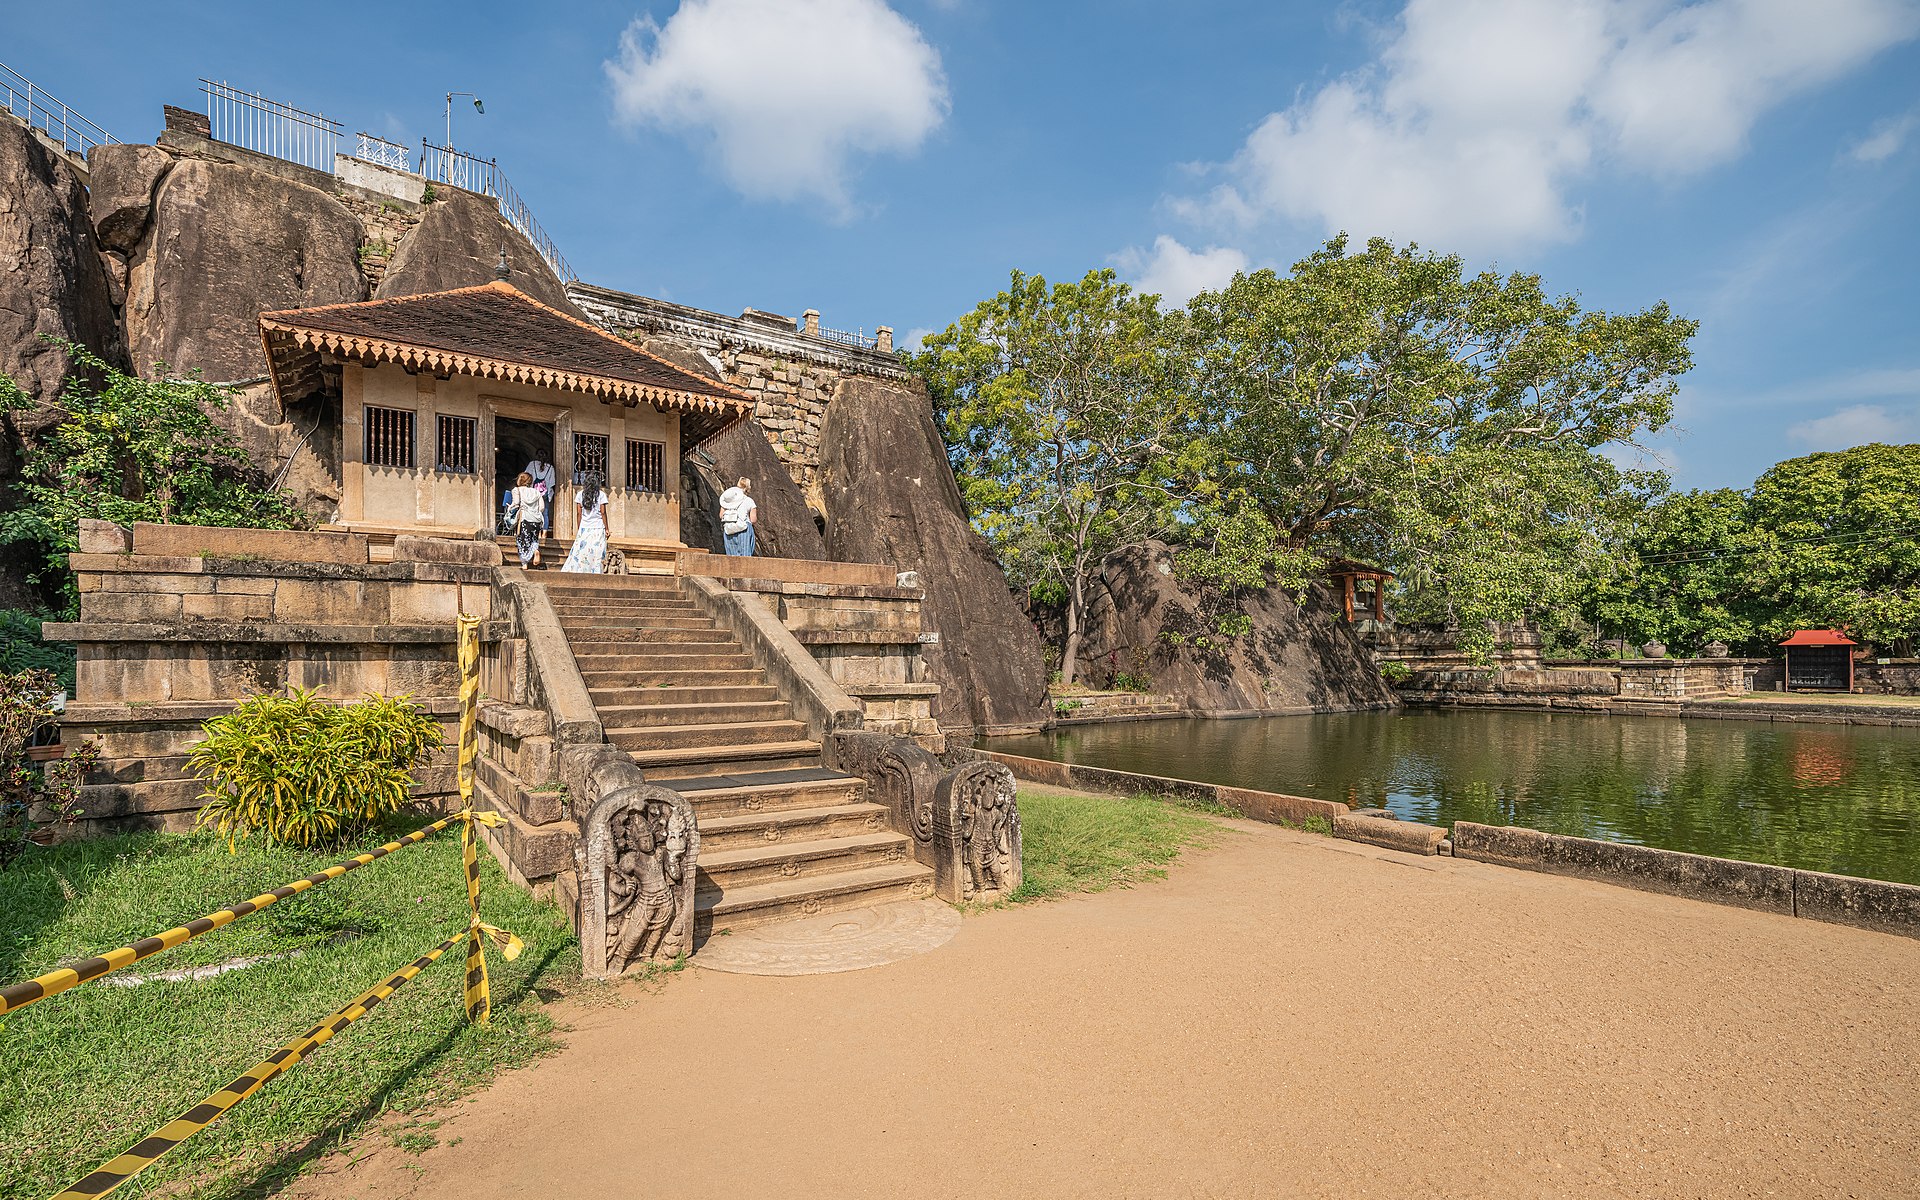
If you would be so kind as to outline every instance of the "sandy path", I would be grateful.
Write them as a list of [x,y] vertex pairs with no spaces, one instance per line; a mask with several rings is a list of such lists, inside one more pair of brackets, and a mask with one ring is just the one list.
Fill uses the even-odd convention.
[[1218,847],[1183,859],[1167,882],[972,917],[944,950],[889,967],[841,975],[771,978],[693,971],[626,1008],[569,1009],[570,1048],[454,1108],[432,1149],[416,1159],[385,1144],[352,1167],[331,1159],[290,1194],[342,1198],[647,1197],[1920,1196],[1920,942],[1447,859],[1419,860],[1249,824]]

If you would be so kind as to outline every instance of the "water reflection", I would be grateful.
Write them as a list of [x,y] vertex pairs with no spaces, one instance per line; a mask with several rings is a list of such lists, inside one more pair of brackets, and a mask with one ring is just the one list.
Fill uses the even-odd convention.
[[996,739],[988,744],[1013,753],[1344,800],[1357,806],[1384,806],[1407,818],[1438,823],[1473,820],[1920,884],[1920,730],[1544,713],[1409,710],[1397,712],[1234,720],[1176,720],[1087,727],[1033,737]]

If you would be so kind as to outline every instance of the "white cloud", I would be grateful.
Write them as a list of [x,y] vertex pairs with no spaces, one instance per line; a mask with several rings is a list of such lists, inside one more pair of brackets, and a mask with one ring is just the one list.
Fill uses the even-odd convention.
[[750,197],[781,200],[821,198],[842,218],[852,213],[849,179],[860,156],[914,152],[944,120],[951,106],[939,56],[914,25],[880,0],[685,0],[664,25],[641,16],[623,34],[618,58],[605,64],[619,119],[710,142],[721,172],[735,188]]
[[1920,109],[1897,117],[1885,119],[1877,123],[1869,134],[1851,147],[1847,156],[1860,163],[1875,164],[1886,161],[1900,152],[1909,137],[1920,125]]
[[1157,236],[1150,253],[1131,246],[1114,257],[1114,262],[1141,293],[1158,294],[1166,305],[1182,305],[1200,291],[1222,287],[1237,273],[1246,271],[1250,264],[1246,253],[1230,247],[1211,246],[1195,251],[1169,235]]
[[1222,172],[1226,181],[1211,194],[1173,204],[1175,214],[1239,228],[1282,222],[1398,237],[1473,253],[1495,253],[1577,237],[1583,218],[1574,187],[1604,167],[1669,177],[1699,171],[1738,156],[1753,125],[1770,109],[1846,74],[1880,51],[1920,34],[1920,7],[1908,0],[1473,0],[1409,0],[1377,62],[1329,83],[1262,121]]
[[1788,436],[1814,450],[1841,450],[1872,442],[1905,443],[1920,435],[1920,426],[1909,413],[1891,413],[1882,405],[1857,404],[1839,409],[1826,416],[1797,423],[1788,428]]

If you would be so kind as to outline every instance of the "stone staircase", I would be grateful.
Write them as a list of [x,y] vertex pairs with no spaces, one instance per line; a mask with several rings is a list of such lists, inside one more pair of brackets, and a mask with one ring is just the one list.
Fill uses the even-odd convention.
[[699,612],[672,577],[555,575],[536,576],[548,592],[610,741],[625,750],[651,781],[684,794],[694,809],[701,839],[696,907],[696,937],[786,919],[932,895],[932,869],[915,862],[906,835],[890,828],[885,806],[868,801],[865,781],[823,767],[820,747],[732,633]]

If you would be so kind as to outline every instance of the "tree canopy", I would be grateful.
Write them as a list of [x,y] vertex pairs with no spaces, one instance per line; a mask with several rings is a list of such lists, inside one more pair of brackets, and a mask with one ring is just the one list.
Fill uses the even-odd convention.
[[[0,542],[31,544],[42,552],[46,566],[36,578],[44,585],[59,586],[69,578],[64,556],[77,548],[78,520],[93,517],[129,526],[135,521],[270,528],[301,528],[310,523],[288,494],[272,486],[254,469],[234,435],[214,419],[230,405],[232,389],[193,377],[172,377],[157,363],[158,378],[145,379],[121,372],[79,344],[63,343],[75,367],[58,398],[65,418],[28,452],[20,488],[27,502],[0,514]],[[31,408],[32,398],[10,378],[0,373],[0,412]]]

